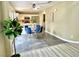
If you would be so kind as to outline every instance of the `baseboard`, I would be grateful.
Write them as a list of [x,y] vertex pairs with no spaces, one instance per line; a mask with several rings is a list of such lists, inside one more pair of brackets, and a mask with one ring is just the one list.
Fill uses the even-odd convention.
[[55,34],[53,34],[47,31],[44,31],[49,34],[62,40],[67,42],[74,43],[79,43],[78,41],[74,41],[63,38]]

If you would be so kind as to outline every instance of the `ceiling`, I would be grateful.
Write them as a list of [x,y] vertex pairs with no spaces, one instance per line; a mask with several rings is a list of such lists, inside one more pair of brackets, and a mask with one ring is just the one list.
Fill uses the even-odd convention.
[[[23,13],[38,13],[48,7],[56,3],[52,1],[10,1],[10,2],[13,6],[15,8],[16,12]],[[35,3],[36,5],[36,9],[34,9],[32,5]]]

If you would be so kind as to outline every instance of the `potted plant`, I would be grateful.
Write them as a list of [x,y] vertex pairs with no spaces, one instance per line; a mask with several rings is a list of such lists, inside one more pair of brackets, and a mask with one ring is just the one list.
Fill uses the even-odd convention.
[[9,40],[12,35],[13,37],[13,42],[14,50],[15,54],[10,57],[20,57],[20,54],[17,54],[16,51],[15,38],[19,35],[21,35],[22,30],[22,26],[20,26],[20,25],[16,19],[13,19],[13,20],[9,18],[3,21],[3,32],[4,32],[7,37],[8,35]]

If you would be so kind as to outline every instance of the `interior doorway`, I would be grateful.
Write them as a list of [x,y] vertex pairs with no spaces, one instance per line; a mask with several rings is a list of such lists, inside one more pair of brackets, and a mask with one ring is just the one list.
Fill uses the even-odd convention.
[[43,14],[43,22],[44,32],[45,30],[45,16],[47,15]]

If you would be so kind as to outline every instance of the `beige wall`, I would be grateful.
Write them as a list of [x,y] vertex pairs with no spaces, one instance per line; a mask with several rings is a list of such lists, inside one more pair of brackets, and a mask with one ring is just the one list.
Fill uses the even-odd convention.
[[[12,48],[11,41],[5,36],[1,33],[0,36],[0,41],[1,39],[0,43],[1,41],[0,45],[1,45],[0,47],[2,50],[0,50],[1,52],[0,51],[0,56],[7,56],[11,56],[12,52]],[[1,8],[0,7],[1,11],[0,12],[2,12],[2,14],[0,13],[1,14],[0,17],[1,17],[0,21],[2,21],[7,18],[11,16],[10,15],[9,12],[12,11],[13,11],[14,14],[14,9],[12,9],[10,4],[9,3],[5,1],[6,2],[0,2],[1,6],[0,4]],[[1,24],[1,26],[2,26],[2,25]],[[1,27],[1,29],[2,29],[2,28]],[[3,43],[4,44],[2,44],[2,43]],[[2,47],[3,48],[1,48],[1,47]],[[5,51],[4,52],[4,50],[5,50]],[[1,55],[1,54],[2,54],[3,55]]]
[[5,46],[5,42],[4,37],[2,34],[4,33],[1,33],[2,26],[1,26],[2,14],[2,9],[1,11],[2,6],[2,2],[0,2],[0,56],[6,56]]
[[[46,22],[45,23],[46,27],[46,31],[50,33],[55,34],[59,36],[68,40],[75,41],[79,41],[79,25],[78,27],[79,23],[79,2],[63,2],[58,4],[51,6],[53,7],[50,7],[45,10],[46,12]],[[54,23],[52,20],[52,13],[54,13]],[[42,24],[42,20],[41,18],[41,22]]]
[[40,25],[43,25],[43,11],[39,13],[39,21]]

